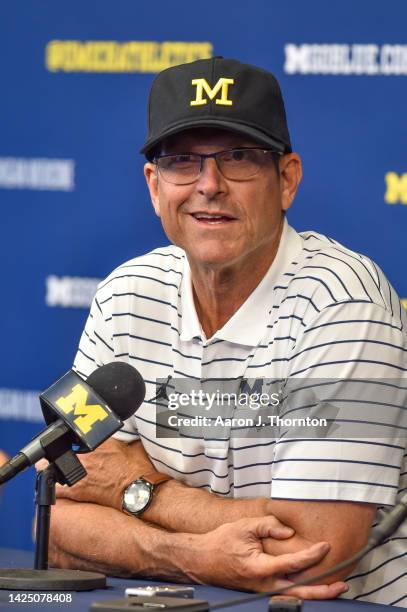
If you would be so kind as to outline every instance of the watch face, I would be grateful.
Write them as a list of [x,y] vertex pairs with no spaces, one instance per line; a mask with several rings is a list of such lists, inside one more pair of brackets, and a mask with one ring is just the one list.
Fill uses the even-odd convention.
[[152,487],[146,482],[142,480],[137,480],[130,485],[124,492],[123,505],[128,512],[136,514],[144,510],[150,501],[152,493]]

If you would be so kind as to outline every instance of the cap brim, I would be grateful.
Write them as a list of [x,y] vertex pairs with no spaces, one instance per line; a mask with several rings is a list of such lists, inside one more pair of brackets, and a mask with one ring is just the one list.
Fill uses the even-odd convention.
[[202,127],[215,128],[223,129],[247,136],[253,139],[261,144],[274,149],[280,153],[288,153],[292,151],[291,146],[267,135],[257,128],[237,122],[225,121],[213,118],[203,118],[180,124],[171,126],[162,132],[157,136],[146,141],[139,152],[149,158],[149,152],[153,149],[164,139],[170,136],[190,129]]

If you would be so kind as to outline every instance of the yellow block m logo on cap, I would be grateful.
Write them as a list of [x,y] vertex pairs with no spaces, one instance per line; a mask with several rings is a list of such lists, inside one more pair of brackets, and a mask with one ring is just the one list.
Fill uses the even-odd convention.
[[99,404],[87,405],[88,391],[78,383],[72,389],[71,393],[65,397],[61,397],[56,401],[56,405],[66,414],[68,415],[73,412],[77,418],[73,420],[77,427],[85,434],[89,433],[96,422],[105,420],[109,415]]
[[220,92],[220,97],[215,100],[216,104],[220,105],[229,106],[233,104],[231,100],[228,100],[229,86],[234,84],[234,79],[221,77],[212,89],[206,80],[207,79],[200,78],[192,80],[192,85],[196,87],[196,95],[195,99],[190,101],[190,106],[198,106],[207,104],[207,98],[203,98],[204,91],[210,100],[214,99],[216,95]]

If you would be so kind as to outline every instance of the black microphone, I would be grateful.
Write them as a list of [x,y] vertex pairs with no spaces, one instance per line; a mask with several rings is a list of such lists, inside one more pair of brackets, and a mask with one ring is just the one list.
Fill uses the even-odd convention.
[[36,489],[37,519],[35,569],[0,569],[0,589],[25,590],[89,590],[106,587],[105,575],[75,570],[62,570],[48,569],[48,556],[51,507],[56,502],[55,483],[71,486],[87,475],[86,471],[75,454],[92,451],[120,428],[125,420],[135,412],[144,399],[146,387],[141,376],[135,368],[123,362],[112,362],[99,368],[89,376],[86,382],[77,374],[71,370],[40,395],[41,407],[48,427],[36,437],[0,470],[0,485],[42,458],[48,459],[50,466],[37,474]]
[[143,401],[145,396],[145,384],[139,372],[132,366],[123,362],[115,361],[102,366],[93,372],[86,382],[72,369],[39,396],[44,417],[48,427],[39,434],[15,456],[0,468],[0,484],[5,483],[20,472],[33,465],[42,458],[46,458],[50,463],[55,461],[67,451],[73,449],[77,454],[92,451],[122,427],[124,421],[134,413]]

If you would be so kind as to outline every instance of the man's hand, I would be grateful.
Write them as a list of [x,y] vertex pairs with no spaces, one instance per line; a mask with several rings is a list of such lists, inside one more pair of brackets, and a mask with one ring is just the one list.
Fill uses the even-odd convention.
[[1,450],[0,451],[0,466],[1,466],[7,462],[8,458],[6,454]]
[[[194,550],[197,536],[190,536],[188,555],[196,558],[198,570],[188,572],[188,576],[196,581],[240,590],[267,591],[291,586],[293,582],[288,576],[297,573],[317,564],[324,558],[330,549],[328,542],[320,542],[294,553],[289,553],[276,556],[265,553],[261,541],[266,538],[285,541],[293,535],[293,530],[281,524],[276,518],[272,517],[245,519],[223,525],[212,532],[199,536],[201,543],[199,550]],[[304,586],[290,589],[288,594],[305,599],[330,599],[338,596],[348,589],[342,581],[329,585]],[[179,550],[181,557],[183,552]]]
[[[154,466],[150,462],[140,443],[126,444],[114,439],[109,439],[91,453],[77,455],[87,471],[87,476],[72,487],[57,486],[57,497],[69,499],[74,501],[95,503],[106,507],[110,507],[120,510],[122,505],[122,493],[129,484],[144,473],[154,470]],[[37,470],[43,469],[48,465],[44,459],[36,464]]]
[[[0,466],[1,466],[7,462],[8,458],[6,454],[1,450],[0,451]],[[1,488],[1,484],[0,486]]]

